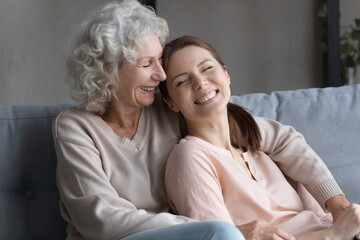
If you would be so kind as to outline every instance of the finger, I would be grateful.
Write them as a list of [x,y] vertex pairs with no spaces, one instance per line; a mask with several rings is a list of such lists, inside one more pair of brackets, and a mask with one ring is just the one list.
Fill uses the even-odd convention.
[[[272,234],[272,238],[271,238],[272,240],[285,240],[285,239],[281,238],[281,237],[274,233]],[[287,240],[287,239],[286,240]]]
[[356,239],[360,240],[360,234],[359,232],[356,236]]
[[282,228],[276,227],[274,233],[280,237],[282,238],[280,239],[289,240],[295,239],[295,237],[281,229]]

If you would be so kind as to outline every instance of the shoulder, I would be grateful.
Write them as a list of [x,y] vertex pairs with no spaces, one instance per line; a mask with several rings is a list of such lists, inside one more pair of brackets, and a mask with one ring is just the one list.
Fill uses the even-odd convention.
[[263,117],[254,117],[254,118],[258,125],[261,136],[264,140],[274,141],[276,137],[277,138],[283,138],[287,137],[294,138],[299,138],[297,137],[303,138],[302,134],[301,134],[295,130],[292,126],[284,124],[272,119]]
[[56,139],[69,140],[73,140],[74,138],[81,139],[86,139],[88,134],[90,130],[100,125],[97,119],[98,117],[94,114],[85,110],[81,110],[75,107],[67,109],[60,113],[55,120],[53,126],[53,134]]
[[66,109],[59,114],[56,119],[56,121],[60,123],[65,122],[72,121],[76,121],[83,118],[80,116],[91,114],[74,106],[75,107],[73,107]]
[[211,158],[209,153],[209,149],[198,142],[193,138],[186,137],[181,139],[177,145],[175,145],[170,154],[167,163],[167,167],[176,169],[180,168],[184,168],[195,169],[195,167],[202,167],[209,166]]
[[272,119],[263,117],[253,116],[254,119],[258,125],[258,126],[266,128],[267,127],[275,125],[280,124],[280,123]]
[[208,155],[208,150],[209,150],[206,146],[202,145],[199,141],[197,141],[196,137],[191,137],[187,136],[179,141],[179,143],[175,145],[173,150],[172,152],[179,154],[183,156],[196,155],[194,156],[203,155]]
[[211,151],[204,145],[196,141],[190,140],[185,137],[174,147],[170,155],[166,164],[165,179],[165,184],[167,189],[177,186],[176,189],[182,189],[187,188],[189,189],[196,185],[200,182],[204,182],[208,183],[210,179],[217,179],[217,170],[216,165],[212,160]]
[[283,124],[276,120],[264,117],[253,116],[255,120],[259,127],[263,129],[263,130],[272,129],[290,129],[294,128],[292,126]]

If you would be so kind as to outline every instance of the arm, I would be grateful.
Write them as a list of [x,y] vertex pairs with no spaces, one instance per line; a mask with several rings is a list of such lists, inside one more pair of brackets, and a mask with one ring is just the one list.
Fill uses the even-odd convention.
[[302,183],[321,205],[324,209],[326,207],[325,202],[335,196],[339,195],[343,195],[343,193],[334,179],[328,168],[320,158],[311,148],[306,142],[302,135],[289,126],[283,125],[275,121],[269,119],[256,117],[255,119],[258,124],[262,138],[261,145],[261,150],[268,154],[278,165],[281,170],[289,177],[298,182]]
[[340,215],[337,221],[331,226],[327,228],[319,230],[315,232],[308,232],[301,236],[297,237],[298,240],[317,239],[360,239],[360,232],[359,234],[360,228],[360,205],[352,204],[344,210]]
[[191,220],[180,216],[176,216],[168,213],[153,214],[141,209],[137,209],[133,204],[119,195],[112,186],[109,181],[103,170],[100,159],[95,150],[81,145],[63,141],[57,141],[57,154],[58,158],[57,175],[57,181],[61,199],[70,217],[71,222],[79,232],[83,235],[85,239],[112,239],[126,236],[138,232],[149,229],[181,223],[190,222]]
[[333,217],[335,223],[343,211],[345,211],[350,205],[349,201],[346,199],[344,195],[337,195],[331,198],[326,201],[326,205]]
[[[54,130],[54,134],[58,164],[57,165],[57,183],[61,198],[62,204],[65,208],[62,212],[64,218],[74,226],[85,239],[117,239],[141,231],[154,228],[193,221],[187,218],[166,213],[157,214],[137,208],[134,203],[123,197],[121,193],[115,190],[110,181],[110,177],[105,173],[106,166],[105,166],[99,151],[90,137],[83,129],[79,129],[73,121],[59,124],[55,121]],[[127,183],[123,183],[124,187],[128,187]]]

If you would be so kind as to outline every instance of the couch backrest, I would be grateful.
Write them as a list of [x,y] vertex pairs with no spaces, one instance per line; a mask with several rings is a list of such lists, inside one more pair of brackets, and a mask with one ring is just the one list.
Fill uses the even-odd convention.
[[59,195],[56,186],[55,174],[56,160],[52,135],[52,123],[55,117],[65,108],[69,107],[69,104],[59,104],[55,105],[26,105],[0,106],[0,239],[13,239],[17,240],[24,239],[65,239],[65,223],[60,215],[59,208]]
[[[20,240],[44,239],[59,240],[65,238],[65,223],[62,219],[59,212],[59,195],[57,190],[55,177],[56,159],[52,136],[52,123],[55,118],[62,110],[71,106],[73,104],[56,104],[52,105],[17,105],[0,107],[0,239],[11,239]],[[313,89],[275,92],[271,94],[251,94],[240,96],[233,96],[232,101],[243,106],[256,115],[271,118],[290,125],[303,134],[308,142],[322,158],[330,169],[350,201],[360,203],[360,193],[359,189],[360,175],[360,85],[335,88]]]
[[331,171],[337,181],[349,200],[360,204],[360,96],[360,84],[333,88],[309,89],[274,92],[270,94],[251,94],[240,96],[233,96],[232,101],[246,108],[255,115],[271,118],[292,126],[298,131],[302,133],[309,144],[319,155],[324,161]]

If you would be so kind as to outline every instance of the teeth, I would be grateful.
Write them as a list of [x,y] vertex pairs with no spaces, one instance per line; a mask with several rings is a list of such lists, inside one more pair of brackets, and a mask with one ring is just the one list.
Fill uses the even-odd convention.
[[200,104],[205,102],[213,98],[214,96],[215,98],[216,92],[217,91],[213,91],[204,96],[200,98],[196,101],[196,103],[200,103]]
[[143,87],[140,89],[147,91],[151,91],[155,90],[155,87]]

